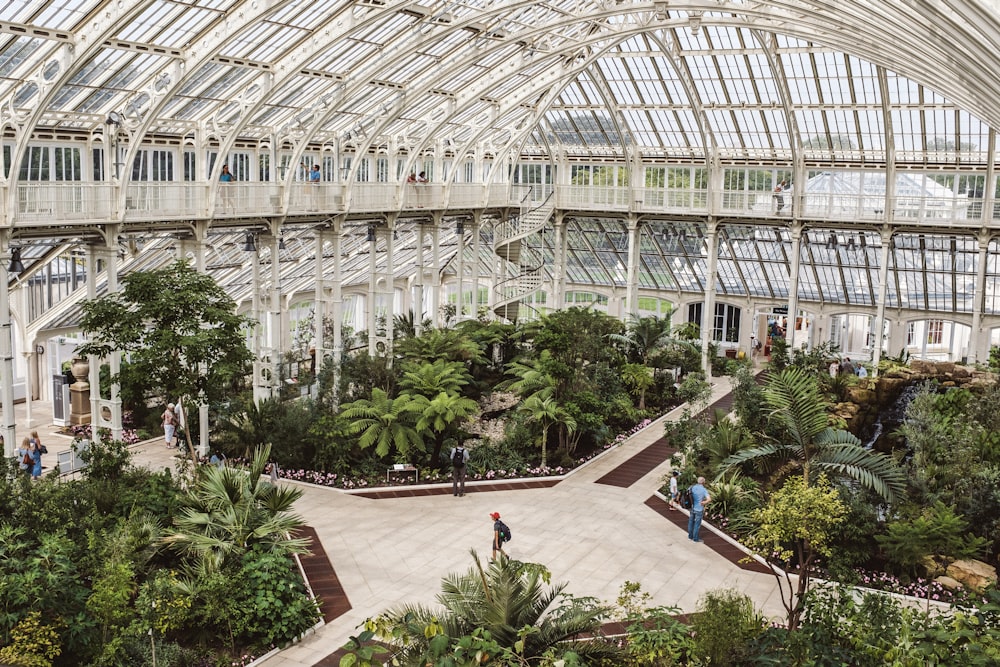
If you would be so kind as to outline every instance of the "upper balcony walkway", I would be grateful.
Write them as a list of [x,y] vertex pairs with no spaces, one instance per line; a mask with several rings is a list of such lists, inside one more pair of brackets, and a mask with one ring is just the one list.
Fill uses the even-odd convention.
[[710,215],[723,222],[742,221],[784,225],[794,217],[812,226],[872,226],[887,223],[914,228],[969,230],[1000,227],[1000,204],[959,195],[947,197],[896,197],[887,205],[885,196],[786,192],[787,205],[780,212],[769,192],[687,190],[578,185],[534,185],[527,200],[528,186],[503,184],[398,184],[376,183],[332,184],[236,182],[214,186],[204,183],[148,182],[128,184],[123,196],[118,185],[101,183],[18,183],[16,204],[3,212],[2,221],[6,227],[29,228],[80,226],[119,222],[170,229],[172,221],[212,220],[215,224],[238,223],[249,218],[315,219],[336,216],[361,217],[396,212],[406,217],[439,211],[456,216],[476,210],[521,210],[527,205],[538,205],[552,193],[555,208],[568,214],[606,216],[640,215],[642,219],[698,220]]

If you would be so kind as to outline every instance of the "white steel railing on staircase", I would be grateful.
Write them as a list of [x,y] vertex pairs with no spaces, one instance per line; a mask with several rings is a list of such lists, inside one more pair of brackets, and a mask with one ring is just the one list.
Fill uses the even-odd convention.
[[517,274],[497,283],[494,292],[494,311],[497,316],[515,322],[522,298],[540,290],[542,283],[541,259],[535,259],[524,242],[527,237],[544,229],[549,222],[555,208],[555,201],[551,194],[539,205],[532,209],[530,193],[522,199],[522,210],[518,216],[497,225],[494,230],[494,242],[493,246],[495,254],[507,262],[506,266]]

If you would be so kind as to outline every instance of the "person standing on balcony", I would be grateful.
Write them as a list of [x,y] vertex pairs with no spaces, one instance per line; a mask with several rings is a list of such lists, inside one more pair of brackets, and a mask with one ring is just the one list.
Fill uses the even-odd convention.
[[784,195],[788,185],[787,180],[781,180],[775,188],[773,197],[775,201],[777,214],[781,212],[785,205],[785,199]]
[[314,164],[309,173],[308,180],[311,187],[310,194],[311,210],[318,210],[319,208],[320,197],[319,186],[321,182],[321,172],[320,165]]
[[224,209],[224,212],[229,210],[230,208],[234,208],[233,203],[233,194],[230,189],[234,178],[227,164],[223,164],[219,180]]

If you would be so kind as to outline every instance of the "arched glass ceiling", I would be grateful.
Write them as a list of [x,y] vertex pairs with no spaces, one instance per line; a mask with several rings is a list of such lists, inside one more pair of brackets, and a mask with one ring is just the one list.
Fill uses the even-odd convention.
[[258,140],[348,142],[360,150],[385,143],[420,151],[446,139],[456,150],[545,153],[555,144],[582,155],[623,156],[634,150],[654,157],[790,159],[799,150],[804,158],[878,160],[890,145],[906,159],[961,154],[964,161],[981,164],[989,125],[998,123],[1000,24],[994,3],[983,0],[947,0],[923,5],[919,14],[907,0],[862,1],[746,0],[634,2],[627,0],[522,2],[365,0],[324,2],[301,0],[2,0],[0,8],[0,122],[10,130],[64,129],[98,132],[111,112],[123,115],[126,128],[137,134],[182,135],[200,131],[208,141]]

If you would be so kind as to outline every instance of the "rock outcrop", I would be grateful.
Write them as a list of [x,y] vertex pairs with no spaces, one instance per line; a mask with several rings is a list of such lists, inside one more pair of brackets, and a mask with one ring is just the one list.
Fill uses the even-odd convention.
[[996,568],[982,561],[971,559],[953,561],[948,567],[946,572],[947,576],[959,582],[965,587],[979,594],[991,585],[995,585],[997,581],[997,573]]

